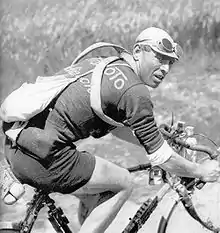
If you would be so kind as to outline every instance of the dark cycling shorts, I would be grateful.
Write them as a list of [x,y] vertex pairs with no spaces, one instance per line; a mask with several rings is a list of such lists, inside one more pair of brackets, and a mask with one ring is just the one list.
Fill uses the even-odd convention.
[[70,148],[66,147],[68,148],[63,149],[62,153],[55,157],[50,165],[46,167],[36,159],[24,153],[18,149],[11,149],[6,153],[6,157],[8,160],[16,177],[23,183],[27,184],[36,188],[42,189],[48,192],[57,192],[65,194],[71,193],[78,189],[87,183],[91,177],[92,174],[95,167],[95,158],[96,157],[85,151],[79,151],[76,149]]

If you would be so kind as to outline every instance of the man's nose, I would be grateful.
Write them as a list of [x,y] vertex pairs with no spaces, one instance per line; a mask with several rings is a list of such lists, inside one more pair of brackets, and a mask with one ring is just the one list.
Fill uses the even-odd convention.
[[164,75],[165,75],[169,72],[170,66],[169,65],[169,61],[167,61],[167,62],[161,65],[160,69],[163,74]]

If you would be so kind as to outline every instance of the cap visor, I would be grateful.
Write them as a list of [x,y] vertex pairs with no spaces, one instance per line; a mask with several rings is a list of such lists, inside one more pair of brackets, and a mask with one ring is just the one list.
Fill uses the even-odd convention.
[[178,61],[178,57],[174,52],[168,53],[170,52],[165,52],[158,49],[157,47],[153,46],[152,45],[152,49],[156,52],[160,54],[166,55],[166,56],[177,59]]

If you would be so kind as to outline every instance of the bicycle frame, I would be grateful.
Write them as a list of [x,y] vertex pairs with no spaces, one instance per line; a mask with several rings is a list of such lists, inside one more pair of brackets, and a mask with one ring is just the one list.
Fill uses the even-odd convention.
[[27,233],[31,232],[31,231],[40,211],[40,210],[46,206],[48,207],[48,219],[52,225],[56,232],[61,233],[65,232],[66,233],[72,233],[72,232],[68,226],[69,221],[68,220],[66,216],[64,215],[63,211],[60,207],[56,207],[55,205],[55,201],[51,198],[50,198],[48,193],[43,192],[42,190],[38,190],[36,189],[33,197],[31,201],[32,202],[27,203],[28,208],[27,208],[26,212],[25,217],[24,219],[17,223],[0,223],[0,232],[3,230],[7,231],[10,230],[16,232],[16,231],[20,233]]
[[153,199],[150,198],[145,201],[140,207],[137,211],[133,218],[128,219],[130,220],[130,221],[126,227],[122,232],[123,233],[133,233],[138,232],[138,231],[144,224],[149,218],[165,195],[171,190],[171,188],[169,184],[164,184],[163,186],[157,193]]
[[[158,233],[165,233],[166,229],[167,222],[171,215],[176,205],[181,201],[189,214],[197,221],[202,225],[208,229],[214,232],[219,232],[218,230],[208,223],[203,222],[198,216],[192,204],[188,190],[197,187],[202,188],[205,183],[197,179],[189,179],[185,185],[184,181],[185,180],[179,177],[170,175],[167,171],[166,174],[166,179],[164,179],[165,183],[152,199],[150,198],[145,201],[136,212],[134,216],[128,220],[130,220],[128,224],[122,232],[123,233],[136,233],[145,223],[149,218],[154,211],[158,204],[163,198],[171,189],[175,190],[178,195],[178,197],[175,201],[166,219],[162,219],[158,229]],[[49,197],[49,194],[44,192],[41,190],[35,190],[35,193],[30,203],[28,203],[28,206],[24,220],[23,220],[18,223],[13,223],[5,224],[5,226],[0,224],[0,232],[2,230],[14,232],[27,233],[31,232],[33,226],[41,209],[46,206],[48,207],[48,218],[56,232],[61,233],[70,233],[72,232],[68,226],[69,222],[63,211],[60,207],[56,207],[53,199]],[[181,145],[192,150],[201,151],[208,154],[212,158],[216,158],[218,153],[216,151],[214,152],[207,147],[199,145],[195,146],[192,146],[182,141],[177,138],[172,138],[169,132],[164,132],[162,131],[165,135],[173,140],[176,144]],[[149,163],[145,164],[142,164],[134,167],[128,168],[128,172],[134,172],[146,170],[148,171],[151,169],[151,165]]]
[[[41,209],[48,206],[48,219],[56,232],[61,233],[72,233],[72,232],[68,225],[69,222],[63,211],[60,207],[56,207],[55,202],[52,198],[50,198],[48,193],[36,189],[33,197],[31,201],[27,203],[28,209],[27,207],[25,218],[17,223],[0,223],[0,233],[2,233],[2,230],[8,233],[10,232],[30,233]],[[130,220],[128,224],[122,232],[123,233],[137,233],[142,226],[144,225],[156,208],[165,195],[172,189],[178,192],[181,192],[183,187],[178,180],[174,179],[174,181],[171,176],[169,181],[162,186],[152,199],[150,198],[143,202],[133,217],[128,219]],[[152,165],[148,164],[143,164],[133,167],[127,169],[131,172],[134,172],[146,170],[149,171]],[[169,218],[163,220],[159,223],[158,233],[164,233],[166,229],[166,225]],[[178,204],[180,200],[179,195],[175,202],[174,206]],[[172,215],[169,213],[169,217]],[[174,207],[171,208],[174,209]]]
[[[48,193],[46,193],[41,190],[36,189],[33,197],[31,201],[27,203],[28,209],[27,207],[25,218],[18,223],[9,223],[4,226],[0,224],[0,233],[2,229],[12,229],[18,232],[23,233],[30,233],[41,209],[47,206],[49,210],[48,211],[48,218],[56,232],[61,233],[73,233],[68,226],[69,222],[67,218],[64,214],[61,208],[55,206],[55,201],[51,198],[50,198]],[[164,196],[172,189],[169,184],[165,183],[162,187],[157,193],[153,199],[147,199],[140,207],[137,211],[133,218],[131,218],[129,223],[122,233],[133,233],[138,231],[148,219]],[[151,168],[150,162],[146,164],[143,164],[129,168],[127,169],[131,172],[143,171],[144,170],[149,171]]]

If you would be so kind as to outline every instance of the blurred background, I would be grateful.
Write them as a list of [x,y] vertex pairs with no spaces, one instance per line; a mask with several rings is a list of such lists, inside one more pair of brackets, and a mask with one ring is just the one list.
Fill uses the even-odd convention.
[[[70,64],[73,59],[86,47],[97,41],[105,41],[119,44],[128,49],[132,49],[133,43],[139,32],[149,26],[156,26],[167,30],[182,46],[185,52],[184,58],[172,71],[160,88],[152,93],[158,118],[163,121],[170,117],[170,112],[174,110],[175,116],[196,125],[201,130],[206,132],[218,141],[220,140],[218,132],[219,126],[219,95],[220,81],[219,77],[220,63],[220,1],[216,0],[132,0],[64,0],[60,1],[56,0],[1,0],[0,29],[1,41],[0,100],[27,80],[32,81],[39,75],[49,75]],[[109,50],[104,54],[113,52]]]
[[[176,120],[181,120],[195,126],[195,131],[210,136],[216,143],[220,145],[220,27],[220,0],[214,0],[88,0],[37,0],[1,0],[0,15],[0,32],[1,38],[0,43],[1,49],[0,60],[0,103],[12,91],[26,81],[34,81],[38,75],[50,75],[62,68],[69,65],[80,52],[94,42],[103,41],[115,43],[123,46],[131,51],[136,36],[145,28],[151,26],[156,26],[166,30],[183,47],[185,54],[182,60],[174,66],[170,73],[158,89],[152,92],[152,97],[155,107],[155,116],[159,124],[171,121],[171,112],[173,112]],[[88,150],[124,166],[134,165],[144,161],[144,151],[134,146],[120,141],[109,135],[103,139],[97,140],[89,139],[84,145]],[[135,178],[137,188],[132,197],[134,202],[139,203],[140,197],[145,197],[155,191],[155,188],[146,188],[146,176],[138,174]],[[23,204],[17,204],[17,208],[1,206],[0,218],[6,219],[18,217],[23,212]],[[42,216],[38,223],[39,232],[46,223]],[[67,213],[72,214],[68,202],[65,208],[64,201],[57,201],[63,205]],[[113,50],[99,50],[96,54],[112,54]],[[27,189],[26,199],[30,198],[31,189]],[[59,200],[63,198],[57,194]]]

